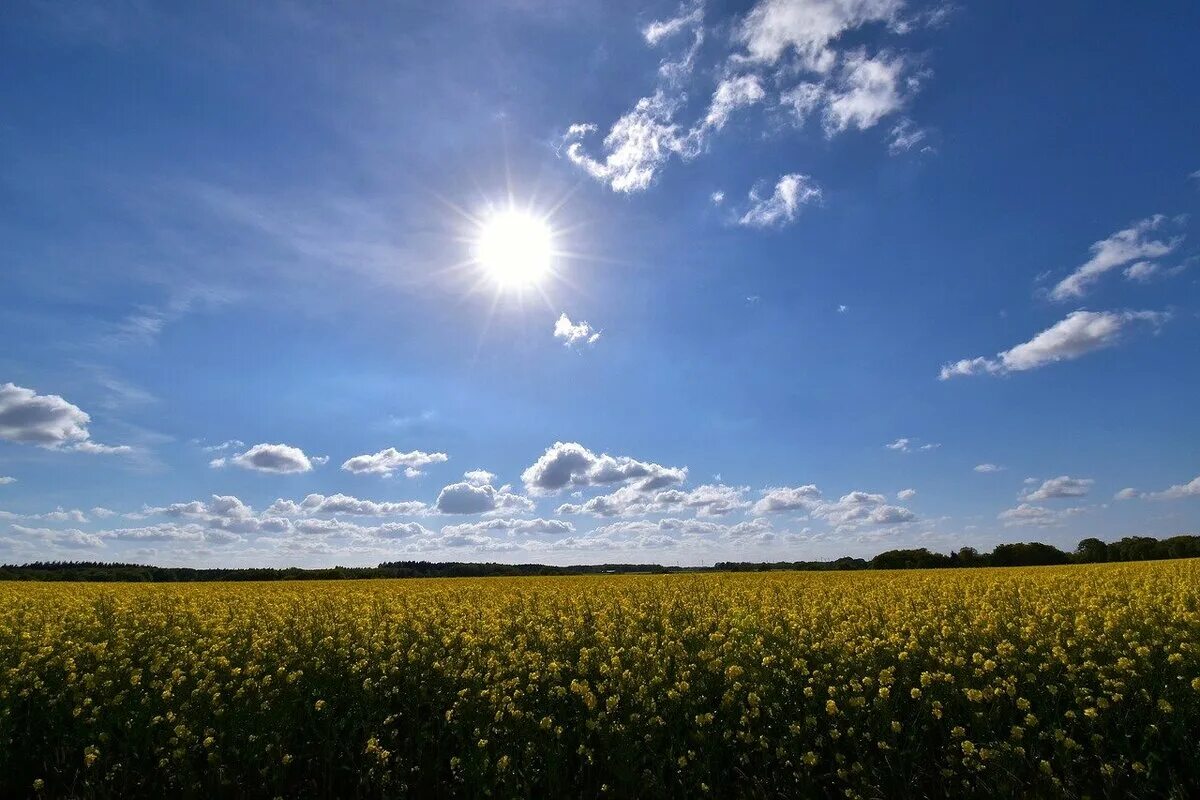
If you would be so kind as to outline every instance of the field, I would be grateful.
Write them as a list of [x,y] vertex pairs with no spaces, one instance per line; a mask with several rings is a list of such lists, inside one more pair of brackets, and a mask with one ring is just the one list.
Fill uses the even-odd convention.
[[1016,569],[180,585],[0,584],[0,796],[363,796],[627,797],[632,796],[1198,796],[1200,788],[1200,561]]

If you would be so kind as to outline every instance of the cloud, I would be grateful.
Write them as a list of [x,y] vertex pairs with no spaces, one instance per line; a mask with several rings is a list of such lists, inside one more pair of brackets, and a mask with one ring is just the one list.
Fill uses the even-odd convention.
[[[156,516],[188,520],[197,527],[192,531],[219,531],[229,534],[275,534],[288,532],[291,528],[290,521],[275,514],[272,508],[262,515],[255,514],[254,509],[233,495],[212,495],[208,501],[195,500],[158,507],[145,506],[140,513],[124,515],[128,518],[144,519]],[[181,539],[191,536],[186,529],[175,529]]]
[[734,110],[762,102],[767,95],[757,75],[741,75],[721,80],[713,94],[702,127],[706,130],[718,131],[723,128]]
[[1119,490],[1118,492],[1114,494],[1114,499],[1122,501],[1127,500],[1136,499],[1144,496],[1142,492],[1134,488],[1130,487]]
[[632,483],[642,492],[679,484],[686,480],[687,468],[667,467],[622,456],[616,457],[605,454],[598,455],[577,443],[556,442],[532,465],[522,473],[522,481],[530,494],[550,494],[568,487],[578,488]]
[[820,203],[822,196],[821,189],[806,175],[792,173],[781,176],[777,182],[771,195],[764,197],[757,187],[750,190],[749,196],[750,206],[738,220],[738,224],[749,227],[760,228],[781,227],[794,221],[802,207],[811,203]]
[[218,458],[210,461],[210,467],[220,468],[230,464],[249,470],[277,474],[289,474],[311,472],[314,463],[323,464],[324,460],[315,457],[311,459],[299,448],[284,444],[259,443],[242,453],[228,458]]
[[975,466],[973,470],[978,473],[994,473],[1002,471],[1006,468],[990,463],[982,463]]
[[888,444],[884,445],[884,448],[903,453],[918,452],[928,452],[942,447],[940,443],[928,443],[920,444],[918,439],[906,437],[901,437]]
[[1141,496],[1156,500],[1162,500],[1179,499],[1200,496],[1200,476],[1198,476],[1187,483],[1174,485],[1162,491],[1148,493]]
[[559,506],[555,513],[562,514],[588,514],[601,517],[622,516],[634,516],[692,511],[699,516],[705,517],[725,515],[751,505],[744,498],[747,487],[734,487],[718,484],[706,484],[689,491],[674,489],[646,492],[634,486],[624,486],[609,494],[595,497],[581,504],[568,503]]
[[715,191],[710,194],[710,201],[715,205],[720,205],[724,202],[725,198],[725,193],[722,191]]
[[1148,281],[1160,271],[1160,265],[1154,262],[1144,261],[1138,261],[1126,268],[1123,273],[1127,279],[1142,282]]
[[464,479],[469,483],[477,485],[493,484],[497,476],[495,474],[482,469],[468,471],[464,473]]
[[897,500],[904,501],[910,500],[917,495],[917,491],[913,489],[909,488],[900,490],[896,494]]
[[788,55],[795,54],[804,69],[820,73],[829,72],[838,56],[829,46],[844,33],[872,22],[888,22],[894,20],[903,6],[903,0],[760,0],[745,17],[735,32],[735,40],[745,47],[744,61],[773,65]]
[[104,445],[91,441],[89,429],[90,415],[58,395],[39,395],[33,390],[10,383],[0,384],[0,440],[36,445],[47,449],[68,450],[91,453],[126,453],[131,451],[131,447]]
[[529,499],[508,491],[508,487],[504,486],[497,489],[488,484],[477,484],[464,481],[446,486],[440,492],[435,505],[439,512],[445,514],[476,514],[492,512],[525,512],[534,510],[534,505]]
[[[1168,220],[1164,215],[1158,214],[1135,223],[1090,246],[1091,258],[1055,286],[1050,293],[1051,298],[1057,300],[1067,300],[1083,296],[1089,287],[1099,279],[1104,273],[1135,261],[1158,258],[1174,251],[1183,240],[1183,235],[1167,239],[1153,238],[1154,233]],[[1142,266],[1137,272],[1147,275],[1152,271],[1149,266]]]
[[221,452],[232,449],[239,449],[245,446],[243,441],[235,439],[231,439],[216,445],[206,446],[202,446],[202,450],[206,452]]
[[36,528],[13,524],[11,530],[24,538],[37,540],[43,544],[71,549],[97,549],[106,546],[103,539],[99,534],[87,533],[77,529],[57,530],[45,528]]
[[499,532],[510,535],[521,534],[568,534],[574,532],[575,526],[567,521],[541,519],[517,519],[497,518],[475,522],[444,526],[441,530],[441,535],[466,536],[473,536]]
[[903,108],[907,101],[905,90],[915,91],[919,82],[915,77],[902,82],[902,75],[908,67],[904,57],[883,53],[872,57],[860,50],[847,56],[842,65],[839,81],[825,93],[826,104],[822,123],[827,136],[831,137],[850,128],[865,130],[874,126],[884,117]]
[[6,485],[14,483],[18,480],[14,477],[8,476],[0,476],[0,485]]
[[[596,150],[586,149],[584,141],[601,130],[593,123],[574,123],[567,128],[560,151],[569,161],[616,192],[628,193],[646,190],[673,156],[687,162],[707,152],[712,137],[724,129],[735,110],[771,102],[771,94],[801,73],[808,78],[777,92],[778,105],[792,110],[798,125],[820,109],[828,137],[851,128],[863,130],[904,106],[919,86],[920,75],[911,75],[909,57],[886,50],[871,55],[862,47],[840,53],[833,45],[845,33],[870,23],[889,23],[890,33],[904,33],[916,26],[916,20],[903,23],[896,17],[903,0],[761,0],[736,24],[732,40],[734,50],[719,56],[720,63],[706,73],[718,77],[706,111],[691,124],[677,118],[688,106],[687,83],[691,80],[704,38],[703,9],[699,3],[686,5],[673,18],[652,22],[642,30],[646,42],[654,47],[685,31],[692,31],[690,43],[679,57],[660,61],[658,85],[613,122]],[[902,145],[918,134],[914,129],[892,138]]]
[[818,505],[821,499],[821,491],[814,485],[810,484],[797,487],[777,487],[762,490],[762,498],[753,506],[752,513],[756,515],[797,511],[810,511]]
[[1093,479],[1079,479],[1064,475],[1046,480],[1036,489],[1030,490],[1023,494],[1020,499],[1027,501],[1044,501],[1050,499],[1072,498],[1085,496],[1089,493],[1091,485],[1095,483]]
[[1018,506],[1000,512],[996,517],[1003,522],[1005,527],[1053,527],[1061,525],[1068,518],[1083,512],[1083,508],[1076,507],[1059,510],[1054,510],[1021,502]]
[[1096,312],[1078,310],[1026,342],[998,354],[995,359],[980,357],[944,364],[940,371],[939,380],[946,380],[956,377],[984,374],[998,375],[1034,369],[1062,361],[1070,360],[1116,344],[1127,327],[1140,323],[1147,323],[1157,328],[1171,317],[1168,312],[1140,311],[1116,311]]
[[826,520],[837,530],[853,529],[864,525],[892,525],[910,522],[916,519],[916,515],[909,509],[887,504],[885,495],[853,490],[832,503],[819,503],[811,512],[814,517]]
[[418,450],[405,453],[399,451],[392,446],[376,453],[359,455],[349,459],[342,464],[341,469],[356,474],[372,474],[390,477],[402,467],[407,477],[415,477],[421,475],[420,468],[433,463],[439,463],[447,461],[449,457],[444,453],[438,452],[429,453]]
[[[888,135],[888,150],[891,155],[896,155],[913,150],[927,141],[929,134],[928,130],[918,127],[914,121],[908,118],[904,118],[891,128]],[[929,144],[921,148],[921,152],[933,151]]]
[[343,514],[359,516],[404,516],[421,515],[428,512],[428,505],[419,501],[380,502],[356,498],[340,493],[328,496],[314,493],[308,495],[299,504],[289,500],[278,499],[266,512],[282,516],[296,516],[320,514]]
[[584,344],[594,344],[601,336],[601,332],[591,327],[587,321],[581,321],[577,324],[572,322],[565,312],[560,315],[554,326],[553,336],[564,340],[564,345],[568,347]]
[[678,14],[674,17],[664,20],[654,20],[642,29],[642,34],[645,40],[649,45],[654,46],[686,30],[692,29],[702,24],[703,18],[703,2],[694,2],[681,5]]

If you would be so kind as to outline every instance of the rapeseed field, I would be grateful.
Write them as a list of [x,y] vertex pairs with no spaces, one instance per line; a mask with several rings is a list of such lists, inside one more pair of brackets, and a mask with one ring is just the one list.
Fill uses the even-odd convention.
[[718,574],[174,585],[0,584],[0,797],[59,797],[895,797],[899,796],[1196,797],[1200,789],[1200,561],[1066,567],[895,572]]

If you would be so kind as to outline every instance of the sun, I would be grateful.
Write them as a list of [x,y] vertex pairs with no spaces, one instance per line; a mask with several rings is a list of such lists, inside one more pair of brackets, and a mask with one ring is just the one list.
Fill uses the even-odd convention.
[[498,287],[506,289],[520,289],[538,287],[551,272],[554,252],[554,234],[546,219],[516,208],[508,208],[494,212],[481,221],[474,245],[474,258],[483,271]]

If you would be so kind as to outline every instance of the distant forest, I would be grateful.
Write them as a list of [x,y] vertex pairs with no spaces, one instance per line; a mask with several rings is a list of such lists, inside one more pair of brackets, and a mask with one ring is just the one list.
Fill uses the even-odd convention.
[[411,561],[382,563],[375,567],[202,569],[91,562],[44,562],[0,566],[0,580],[42,581],[145,582],[264,581],[402,578],[572,575],[627,573],[736,572],[787,570],[812,571],[1001,567],[1137,561],[1200,557],[1200,535],[1180,535],[1161,540],[1150,537],[1127,537],[1110,544],[1096,538],[1083,539],[1071,553],[1039,542],[1002,544],[985,553],[967,546],[947,555],[922,548],[885,551],[870,559],[844,557],[833,561],[759,562],[719,562],[710,567],[684,567],[647,564],[558,565]]

